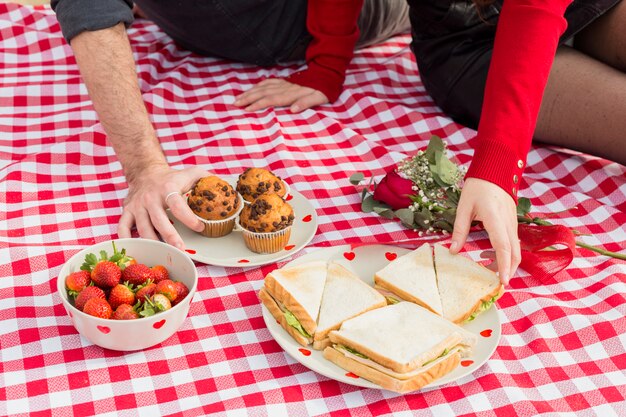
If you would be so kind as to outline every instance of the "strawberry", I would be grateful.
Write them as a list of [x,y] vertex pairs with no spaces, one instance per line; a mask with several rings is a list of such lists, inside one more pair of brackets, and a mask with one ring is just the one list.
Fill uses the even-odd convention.
[[176,284],[171,280],[167,279],[161,281],[156,284],[156,288],[155,292],[158,294],[162,294],[166,296],[170,301],[174,301],[178,295],[178,290]]
[[115,286],[120,283],[121,275],[121,270],[118,265],[113,262],[105,260],[101,260],[101,261],[97,263],[91,272],[91,278],[96,285],[105,288],[110,288]]
[[92,272],[95,267],[99,262],[104,261],[110,261],[114,263],[122,270],[128,266],[137,263],[135,259],[127,255],[126,254],[126,249],[122,249],[120,253],[117,250],[114,242],[112,243],[113,249],[113,254],[109,259],[107,252],[103,250],[100,253],[100,259],[95,255],[90,253],[85,256],[85,260],[80,269],[87,271]]
[[98,298],[90,298],[86,303],[84,307],[83,312],[89,315],[101,318],[108,319],[112,316],[112,309],[108,302],[104,299]]
[[78,294],[75,300],[75,307],[79,310],[83,311],[85,305],[87,301],[93,298],[106,299],[104,291],[100,288],[95,286],[87,286]]
[[172,302],[173,306],[179,303],[189,294],[189,290],[185,284],[180,281],[174,282],[177,289],[177,295],[176,299]]
[[167,268],[162,265],[156,265],[151,268],[152,274],[152,280],[154,283],[158,283],[163,280],[168,279],[169,279],[169,274]]
[[86,271],[80,270],[69,274],[65,280],[65,286],[68,291],[68,295],[75,297],[86,287],[91,283],[90,273]]
[[152,303],[157,307],[159,311],[165,311],[170,309],[171,307],[171,303],[170,301],[165,295],[161,294],[155,294],[152,298]]
[[139,314],[135,310],[133,306],[126,304],[121,304],[115,310],[111,318],[115,320],[122,320],[139,319]]
[[161,294],[156,294],[152,297],[146,299],[142,307],[142,311],[140,313],[141,317],[146,317],[151,316],[160,312],[165,311],[171,308],[171,304],[169,299],[165,295]]
[[145,302],[146,298],[152,297],[155,293],[156,288],[156,284],[155,284],[150,281],[148,281],[142,286],[138,287],[138,288],[135,294],[137,300],[141,302]]
[[134,285],[140,285],[144,284],[147,280],[151,278],[152,274],[151,269],[147,266],[143,264],[136,263],[127,266],[122,272],[122,281],[126,281]]
[[132,306],[135,302],[136,298],[131,286],[127,284],[118,284],[112,288],[108,298],[108,301],[112,309],[116,309],[123,304],[127,304]]

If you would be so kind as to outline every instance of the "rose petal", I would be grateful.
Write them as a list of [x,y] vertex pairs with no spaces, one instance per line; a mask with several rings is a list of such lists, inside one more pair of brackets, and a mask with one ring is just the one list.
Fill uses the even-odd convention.
[[389,175],[388,175],[382,179],[380,183],[378,183],[374,192],[373,198],[378,201],[382,202],[388,205],[393,209],[396,210],[409,207],[413,202],[407,197],[397,193],[390,187],[388,181]]

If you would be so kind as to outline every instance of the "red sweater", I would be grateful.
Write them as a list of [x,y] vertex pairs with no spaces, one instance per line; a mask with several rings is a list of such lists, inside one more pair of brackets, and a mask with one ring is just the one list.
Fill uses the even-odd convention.
[[[505,0],[498,23],[494,48],[486,85],[481,118],[475,143],[475,154],[466,176],[487,180],[500,186],[517,201],[517,192],[534,131],[541,101],[560,36],[564,33],[567,23],[563,16],[571,0]],[[357,21],[363,0],[308,0],[307,28],[313,39],[306,52],[307,69],[290,76],[287,80],[322,91],[331,102],[337,99],[341,91],[347,67],[353,55],[353,50],[359,35]]]
[[313,39],[309,45],[306,52],[307,69],[291,75],[287,80],[296,84],[309,87],[322,92],[330,102],[336,101],[342,90],[346,70],[354,54],[354,48],[359,36],[357,22],[364,0],[309,0],[307,8],[307,28]]

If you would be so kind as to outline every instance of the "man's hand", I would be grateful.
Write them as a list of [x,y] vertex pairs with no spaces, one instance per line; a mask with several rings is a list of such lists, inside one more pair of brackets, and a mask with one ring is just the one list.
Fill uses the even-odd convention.
[[470,178],[465,181],[457,211],[450,252],[454,254],[458,253],[465,243],[472,221],[476,220],[481,221],[489,236],[492,246],[495,250],[499,276],[502,283],[507,286],[510,278],[515,272],[521,260],[521,251],[517,233],[517,219],[515,202],[505,191],[495,184],[476,178]]
[[193,213],[184,200],[181,194],[191,189],[196,181],[210,174],[197,167],[180,170],[172,169],[166,165],[158,165],[158,166],[143,170],[140,175],[134,176],[129,182],[129,192],[124,202],[124,209],[118,225],[118,234],[120,238],[131,237],[131,228],[135,225],[141,237],[153,239],[158,239],[157,232],[168,243],[184,250],[184,243],[165,213],[165,208],[169,207],[173,215],[190,229],[197,231],[203,231],[204,225]]
[[244,107],[248,111],[254,111],[266,108],[272,106],[289,106],[292,113],[297,113],[315,106],[328,103],[328,99],[324,94],[317,90],[291,83],[283,79],[275,79],[273,78],[262,81],[247,91],[236,97],[235,106]]

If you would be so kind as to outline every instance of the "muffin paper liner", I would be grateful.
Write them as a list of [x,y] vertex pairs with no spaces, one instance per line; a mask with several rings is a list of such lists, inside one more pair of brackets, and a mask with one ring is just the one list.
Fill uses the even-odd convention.
[[283,250],[289,241],[292,226],[288,226],[287,228],[274,232],[257,233],[249,231],[241,226],[237,219],[237,229],[242,232],[245,244],[252,252],[263,254],[275,253]]
[[200,234],[210,238],[222,237],[231,233],[235,225],[237,219],[244,206],[243,202],[244,200],[241,194],[237,193],[238,201],[238,207],[234,214],[225,219],[211,220],[204,219],[196,215],[197,218],[204,223],[204,230]]

